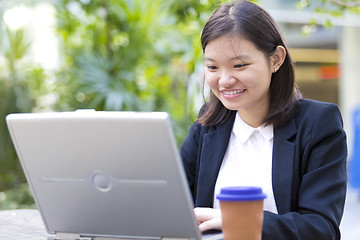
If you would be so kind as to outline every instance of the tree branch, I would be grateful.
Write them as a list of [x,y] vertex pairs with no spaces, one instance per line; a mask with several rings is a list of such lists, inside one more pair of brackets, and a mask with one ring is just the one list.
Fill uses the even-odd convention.
[[359,7],[360,5],[360,1],[346,2],[344,2],[340,0],[328,0],[329,2],[340,6],[347,7]]

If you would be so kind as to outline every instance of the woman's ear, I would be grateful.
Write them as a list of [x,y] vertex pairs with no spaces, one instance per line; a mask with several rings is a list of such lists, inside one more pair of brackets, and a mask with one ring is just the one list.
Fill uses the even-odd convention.
[[287,53],[286,54],[286,50],[283,46],[279,45],[280,46],[277,46],[274,54],[270,57],[271,61],[271,67],[273,68],[273,72],[275,72],[280,68],[284,61]]

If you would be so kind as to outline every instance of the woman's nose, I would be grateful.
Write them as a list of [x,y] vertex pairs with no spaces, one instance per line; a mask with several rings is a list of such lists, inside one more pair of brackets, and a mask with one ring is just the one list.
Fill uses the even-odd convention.
[[225,72],[223,73],[222,73],[218,81],[219,86],[226,87],[231,87],[236,83],[236,79],[231,73]]

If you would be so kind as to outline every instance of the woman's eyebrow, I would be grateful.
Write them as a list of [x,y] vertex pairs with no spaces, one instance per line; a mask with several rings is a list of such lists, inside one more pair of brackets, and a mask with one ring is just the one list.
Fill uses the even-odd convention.
[[[233,61],[234,60],[247,60],[251,59],[249,55],[243,54],[239,55],[238,55],[229,59],[229,60]],[[210,57],[206,57],[206,55],[204,59],[206,61],[211,61],[215,62],[216,60]]]
[[209,61],[215,61],[215,60],[209,57],[205,57],[204,60]]
[[250,56],[246,54],[240,54],[242,55],[238,55],[230,59],[233,60],[241,60],[246,59],[244,60],[249,59],[250,59]]

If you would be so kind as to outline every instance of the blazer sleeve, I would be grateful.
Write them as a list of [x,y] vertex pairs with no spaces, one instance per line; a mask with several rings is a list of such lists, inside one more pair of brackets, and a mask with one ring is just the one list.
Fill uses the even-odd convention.
[[302,239],[311,240],[340,239],[340,235],[339,226],[343,211],[346,193],[346,183],[347,179],[346,168],[347,151],[346,138],[340,112],[336,105],[332,104],[323,104],[316,112],[312,112],[311,116],[307,116],[307,120],[299,124],[300,131],[297,134],[296,147],[301,149],[295,153],[300,156],[295,156],[300,164],[297,196],[295,196],[296,208],[284,214],[275,214],[268,212],[264,213],[263,233],[262,238],[264,240],[274,239],[275,240]]

